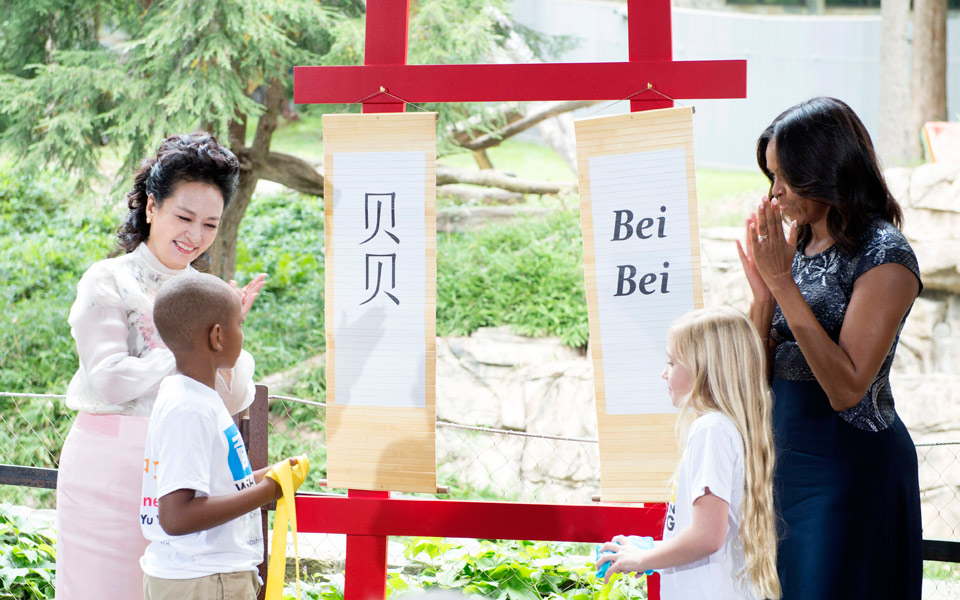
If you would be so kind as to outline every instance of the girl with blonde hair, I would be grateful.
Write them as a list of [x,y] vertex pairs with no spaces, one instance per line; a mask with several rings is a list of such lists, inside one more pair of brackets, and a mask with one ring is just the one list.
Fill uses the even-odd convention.
[[772,487],[774,456],[771,422],[772,400],[766,381],[765,355],[760,337],[749,318],[733,308],[721,307],[693,311],[677,319],[668,330],[667,364],[663,372],[673,404],[680,409],[678,424],[683,452],[665,522],[663,540],[650,550],[641,550],[621,535],[602,545],[598,568],[609,562],[608,572],[641,573],[650,569],[662,570],[661,596],[664,600],[708,598],[712,600],[778,598],[782,595],[776,568],[777,539]]

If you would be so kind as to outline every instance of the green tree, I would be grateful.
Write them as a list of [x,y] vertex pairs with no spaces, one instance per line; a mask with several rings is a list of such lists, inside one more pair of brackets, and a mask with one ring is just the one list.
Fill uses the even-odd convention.
[[[74,172],[88,181],[95,176],[104,148],[118,149],[123,157],[122,174],[129,177],[140,159],[153,151],[165,135],[202,128],[216,133],[241,160],[241,177],[235,200],[225,212],[217,242],[212,249],[213,271],[229,279],[234,273],[237,231],[259,178],[267,178],[315,195],[322,195],[322,178],[306,160],[270,151],[272,138],[292,81],[293,65],[328,64],[356,64],[363,61],[363,0],[213,0],[38,0],[31,2],[0,0],[0,125],[3,129],[2,150],[18,158],[23,169],[55,168]],[[486,7],[505,10],[508,0],[423,0],[411,3],[410,63],[486,62],[508,34]],[[474,108],[464,105],[428,106],[441,112],[440,130],[470,115]],[[551,41],[522,30],[535,48],[548,50]],[[472,125],[479,131],[489,130],[493,117]]]

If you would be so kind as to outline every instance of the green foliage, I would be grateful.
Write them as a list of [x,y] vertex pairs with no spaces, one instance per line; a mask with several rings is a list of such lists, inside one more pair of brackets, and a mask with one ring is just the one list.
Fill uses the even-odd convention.
[[[465,595],[504,600],[642,600],[647,598],[645,580],[616,574],[606,583],[596,578],[591,545],[546,542],[484,540],[475,543],[433,538],[406,538],[404,554],[410,566],[388,573],[387,597],[399,599],[408,594],[434,589],[453,589]],[[313,573],[302,584],[303,598],[314,600],[343,600],[343,576]],[[293,598],[295,587],[287,585],[285,599]]]
[[288,368],[322,351],[325,347],[324,328],[324,248],[322,199],[295,194],[278,193],[255,197],[248,208],[238,236],[236,279],[243,283],[262,271],[268,274],[265,286],[245,322],[245,347],[256,357],[258,373],[265,374]]
[[577,213],[572,211],[555,212],[540,220],[529,220],[500,227],[491,227],[474,232],[441,236],[438,241],[437,335],[466,335],[480,327],[509,325],[520,334],[532,336],[553,335],[572,347],[586,345],[588,331],[582,265],[582,241]]
[[[345,600],[344,593],[344,575],[340,573],[331,574],[321,573],[313,573],[301,578],[301,599],[306,600]],[[296,585],[288,583],[284,589],[283,600],[299,600],[296,595]]]
[[645,586],[637,585],[632,578],[616,575],[607,584],[596,578],[591,551],[585,544],[563,544],[547,542],[485,540],[466,546],[462,543],[433,538],[409,538],[404,552],[407,559],[422,567],[415,573],[392,573],[388,580],[388,588],[397,593],[417,589],[445,588],[456,589],[464,594],[506,600],[566,599],[570,600],[646,598]]
[[[2,143],[32,169],[45,165],[79,171],[93,178],[104,143],[123,150],[125,175],[168,134],[203,127],[226,139],[230,122],[256,118],[264,109],[252,96],[259,87],[277,78],[290,88],[292,66],[315,64],[341,65],[360,64],[364,56],[365,8],[361,0],[288,0],[282,3],[269,0],[159,0],[141,5],[113,0],[43,0],[28,3],[3,1],[0,35],[0,128],[5,129]],[[510,21],[508,0],[422,0],[411,7],[408,63],[416,64],[490,63],[511,36],[520,36],[539,58],[547,58],[569,47],[573,38],[544,36]],[[475,103],[426,105],[440,113],[439,131],[482,112]],[[499,122],[497,117],[481,116],[477,131],[487,131]],[[441,141],[441,153],[452,147],[445,137]],[[97,39],[104,32],[112,33],[109,39]]]
[[[29,166],[54,164],[89,175],[95,174],[101,142],[106,138],[126,149],[123,172],[127,172],[167,134],[204,127],[226,138],[229,121],[261,114],[262,106],[250,97],[253,91],[274,77],[284,78],[294,64],[319,64],[321,50],[309,32],[325,30],[336,13],[314,0],[274,2],[267,0],[157,0],[141,11],[131,11],[129,4],[96,0],[75,3],[76,21],[63,21],[56,11],[18,7],[9,18],[31,33],[51,26],[74,27],[74,34],[59,36],[62,43],[33,64],[21,63],[27,56],[11,56],[4,65],[6,74],[0,75],[0,104],[8,126],[4,136],[7,147],[25,155]],[[108,47],[90,43],[90,19],[117,23],[131,40]],[[4,36],[4,48],[14,41]]]
[[52,536],[42,532],[26,530],[22,519],[10,514],[6,510],[0,509],[0,599],[21,600],[42,600],[54,597],[54,584],[56,557],[55,540]]
[[76,198],[70,181],[57,178],[29,179],[0,171],[0,239],[5,240],[0,246],[0,300],[6,308],[0,314],[0,330],[3,334],[0,350],[0,391],[62,392],[76,368],[76,358],[67,318],[77,282],[90,263],[106,256],[113,245],[110,235],[116,225],[116,217],[108,210],[91,210],[63,200]]
[[73,0],[35,0],[28,3],[15,0],[1,0],[0,6],[0,71],[11,73],[21,77],[30,75],[29,66],[46,62],[51,52],[58,48],[91,49],[97,47],[96,28],[98,14],[104,5],[115,4],[119,10],[124,3],[129,6],[128,11],[133,8],[130,3],[104,1],[80,2]]
[[[75,293],[76,283],[90,263],[106,256],[112,245],[110,237],[116,221],[107,209],[89,210],[72,202],[64,203],[63,198],[75,199],[72,182],[61,178],[48,177],[31,179],[0,170],[0,253],[0,302],[5,308],[0,314],[0,392],[63,393],[78,364],[67,318]],[[70,411],[59,400],[3,397],[0,403],[0,463],[52,468],[56,467],[63,441],[70,424]],[[53,500],[50,490],[1,489],[2,498],[24,504],[50,506]]]

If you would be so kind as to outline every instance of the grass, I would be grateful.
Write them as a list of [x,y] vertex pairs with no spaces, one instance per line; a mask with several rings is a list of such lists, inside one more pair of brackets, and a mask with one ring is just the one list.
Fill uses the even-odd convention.
[[[555,151],[541,144],[510,138],[500,145],[487,150],[487,154],[494,168],[513,174],[520,178],[556,182],[572,182],[577,177]],[[441,157],[438,162],[453,167],[475,170],[479,169],[471,152],[448,155]]]
[[569,346],[584,346],[588,332],[582,264],[582,246],[579,217],[576,211],[558,211],[542,219],[529,219],[467,233],[439,236],[437,255],[437,335],[468,335],[478,328],[507,324],[518,333],[531,336],[549,335],[558,337]]
[[711,169],[697,169],[697,189],[700,223],[701,227],[719,227],[742,226],[747,212],[754,203],[759,203],[760,198],[770,186],[768,181],[760,172],[730,171]]
[[[291,121],[281,118],[278,129],[273,136],[271,143],[271,151],[290,154],[308,161],[323,161],[322,130],[321,117],[316,115],[313,110],[298,112],[299,118]],[[247,129],[247,145],[252,144],[254,134],[256,130],[256,122],[252,122]]]

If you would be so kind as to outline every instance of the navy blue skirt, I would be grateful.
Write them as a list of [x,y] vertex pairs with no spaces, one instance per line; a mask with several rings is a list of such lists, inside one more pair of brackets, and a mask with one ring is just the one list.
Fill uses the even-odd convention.
[[922,581],[922,539],[917,454],[912,439],[899,418],[888,429],[875,433],[851,426],[833,411],[823,390],[815,381],[774,380],[774,435],[777,451],[774,481],[776,501],[780,514],[778,567],[784,600],[877,599],[920,600]]

